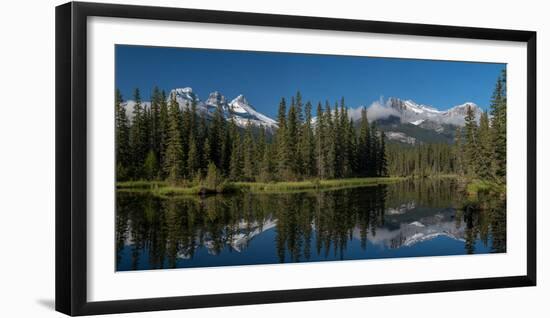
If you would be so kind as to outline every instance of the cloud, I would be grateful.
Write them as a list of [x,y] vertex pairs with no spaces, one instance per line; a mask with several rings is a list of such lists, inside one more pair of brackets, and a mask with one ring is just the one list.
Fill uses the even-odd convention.
[[[381,119],[385,119],[391,116],[401,117],[401,115],[394,109],[388,106],[384,103],[383,98],[379,100],[374,102],[367,108],[367,114],[369,121],[377,120]],[[366,106],[362,106],[348,110],[349,116],[355,121],[360,120],[361,116],[361,111]]]

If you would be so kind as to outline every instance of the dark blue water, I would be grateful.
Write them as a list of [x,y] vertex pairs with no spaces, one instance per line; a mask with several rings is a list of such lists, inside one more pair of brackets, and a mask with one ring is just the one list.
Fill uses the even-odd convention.
[[164,199],[145,194],[117,193],[117,271],[165,268],[177,268],[329,261],[474,254],[506,252],[506,229],[504,201],[488,199],[487,209],[475,210],[463,206],[466,199],[457,194],[457,188],[452,180],[425,180],[381,186],[328,191],[285,194],[241,194],[236,196],[192,197]]

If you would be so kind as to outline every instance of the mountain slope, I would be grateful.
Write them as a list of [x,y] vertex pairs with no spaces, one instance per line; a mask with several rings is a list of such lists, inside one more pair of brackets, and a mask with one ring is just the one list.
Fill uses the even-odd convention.
[[[417,103],[411,100],[405,100],[397,98],[390,98],[385,102],[376,102],[367,108],[369,121],[376,121],[380,129],[385,130],[388,140],[408,144],[433,143],[453,143],[456,126],[464,126],[464,119],[469,106],[473,109],[477,121],[481,117],[482,110],[475,104],[470,102],[455,106],[445,110],[439,110],[433,107]],[[244,128],[249,123],[255,127],[263,127],[272,132],[278,127],[277,121],[260,112],[241,94],[229,102],[224,95],[217,91],[210,93],[206,100],[202,101],[191,87],[172,89],[168,96],[175,96],[177,102],[183,111],[195,102],[197,112],[204,114],[210,119],[219,108],[226,120],[234,120],[239,127]],[[356,123],[360,120],[361,107],[348,110],[350,118],[354,119]],[[135,101],[129,100],[122,103],[126,108],[128,116],[132,118]],[[150,108],[150,102],[142,102],[145,108]],[[314,125],[317,118],[313,118]]]
[[[277,129],[277,122],[269,117],[257,111],[247,100],[244,95],[239,95],[229,103],[223,95],[217,91],[210,93],[208,99],[205,101],[200,100],[199,96],[189,87],[172,89],[168,95],[169,100],[170,96],[175,96],[177,102],[181,110],[183,110],[195,103],[197,112],[204,114],[209,118],[213,116],[217,109],[220,109],[225,119],[229,121],[233,119],[238,126],[244,128],[248,122],[257,127],[261,126],[269,130]],[[127,114],[131,120],[133,116],[133,109],[136,101],[128,100],[122,103],[126,110]],[[141,104],[146,108],[150,108],[150,102],[145,101]]]

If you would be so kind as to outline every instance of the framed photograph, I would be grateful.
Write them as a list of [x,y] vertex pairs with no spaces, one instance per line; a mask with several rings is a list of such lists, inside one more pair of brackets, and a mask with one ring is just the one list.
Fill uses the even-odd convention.
[[525,31],[171,8],[72,2],[56,7],[56,309],[68,316],[345,298],[527,286],[536,285],[536,32]]

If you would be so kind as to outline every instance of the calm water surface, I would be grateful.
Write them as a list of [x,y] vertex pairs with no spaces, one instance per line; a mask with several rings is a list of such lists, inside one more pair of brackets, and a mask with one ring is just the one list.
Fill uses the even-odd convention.
[[506,252],[506,224],[505,201],[495,198],[485,198],[488,208],[480,211],[468,207],[466,197],[459,192],[453,179],[426,179],[393,184],[327,191],[277,194],[249,194],[185,197],[162,199],[149,194],[117,192],[116,239],[116,271],[176,268],[346,260],[490,253]]

